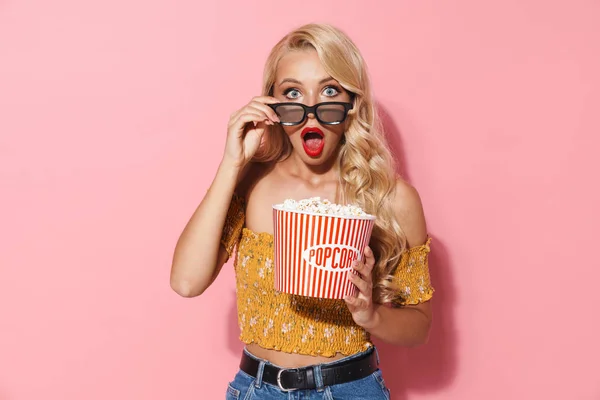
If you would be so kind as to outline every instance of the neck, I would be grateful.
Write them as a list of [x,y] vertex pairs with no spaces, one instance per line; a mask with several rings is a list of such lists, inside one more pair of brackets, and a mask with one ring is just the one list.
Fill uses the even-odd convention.
[[329,159],[322,163],[317,165],[312,165],[305,163],[296,151],[292,151],[289,157],[285,162],[289,172],[290,173],[311,184],[311,185],[318,186],[322,183],[336,179],[338,172],[337,161],[339,154],[339,150],[330,156]]

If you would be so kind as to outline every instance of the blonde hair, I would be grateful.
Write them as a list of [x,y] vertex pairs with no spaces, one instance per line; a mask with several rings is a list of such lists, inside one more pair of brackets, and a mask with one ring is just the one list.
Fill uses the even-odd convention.
[[[352,94],[354,106],[346,120],[345,142],[341,147],[337,160],[340,180],[341,196],[338,202],[357,204],[367,212],[377,216],[370,244],[376,259],[373,275],[374,301],[381,303],[391,302],[395,304],[401,302],[399,288],[392,282],[391,275],[398,264],[402,253],[406,248],[406,236],[396,220],[392,206],[396,185],[395,163],[385,139],[382,126],[375,109],[365,63],[358,49],[347,35],[335,27],[325,24],[307,24],[289,33],[274,46],[266,62],[263,79],[263,95],[272,95],[279,60],[289,51],[315,49],[324,69],[348,91]],[[259,162],[279,161],[286,158],[292,151],[291,143],[281,127],[277,125],[269,128],[265,133],[265,140],[253,159]]]

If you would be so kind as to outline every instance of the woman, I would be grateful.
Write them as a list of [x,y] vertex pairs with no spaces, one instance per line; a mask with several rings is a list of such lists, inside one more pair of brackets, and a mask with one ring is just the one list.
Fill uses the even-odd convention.
[[[385,399],[390,397],[378,366],[376,350],[370,341],[371,335],[403,347],[426,343],[431,322],[430,299],[432,295],[427,262],[429,243],[421,202],[415,189],[395,175],[393,161],[375,112],[365,65],[357,48],[345,34],[330,25],[309,24],[291,32],[274,47],[266,63],[262,96],[256,97],[230,117],[223,158],[211,186],[181,235],[176,247],[171,274],[171,287],[184,297],[198,296],[211,284],[236,247],[235,262],[238,315],[242,341],[246,344],[239,371],[227,389],[227,399],[288,399],[295,395],[318,399]],[[352,266],[360,274],[351,280],[359,290],[359,295],[341,300],[327,300],[289,295],[274,290],[272,205],[288,199],[319,197],[341,204],[355,204],[377,217],[370,244],[361,260]]]

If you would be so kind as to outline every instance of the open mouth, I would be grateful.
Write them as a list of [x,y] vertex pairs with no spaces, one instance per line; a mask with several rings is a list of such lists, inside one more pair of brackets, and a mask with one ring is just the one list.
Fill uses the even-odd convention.
[[318,157],[322,153],[324,146],[324,135],[322,131],[318,128],[314,127],[307,127],[302,131],[301,136],[303,142],[303,146],[305,151],[309,156],[314,157]]

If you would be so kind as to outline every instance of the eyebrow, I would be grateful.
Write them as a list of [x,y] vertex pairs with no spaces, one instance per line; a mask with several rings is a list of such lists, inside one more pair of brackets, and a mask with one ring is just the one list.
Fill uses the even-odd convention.
[[[297,84],[302,85],[302,82],[292,78],[284,78],[279,84],[280,86],[287,82],[293,83]],[[332,80],[334,80],[334,78],[330,76],[325,78],[324,78],[319,81],[319,84],[322,84]]]

